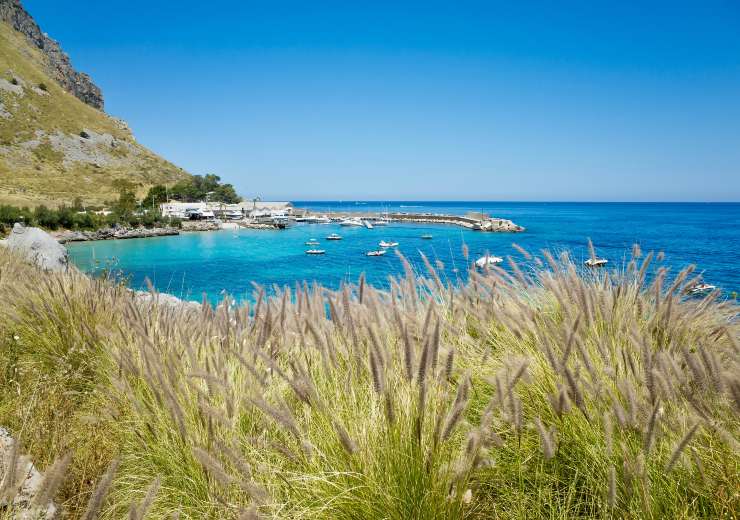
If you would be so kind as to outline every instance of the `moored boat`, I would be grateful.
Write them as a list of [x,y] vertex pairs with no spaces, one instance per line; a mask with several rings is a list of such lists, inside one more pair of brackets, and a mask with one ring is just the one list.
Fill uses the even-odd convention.
[[700,295],[709,293],[716,290],[716,286],[711,284],[703,283],[695,285],[688,290],[689,294],[696,295]]
[[306,243],[305,241],[305,245],[311,246],[320,244],[318,243],[320,242],[316,239],[312,238],[313,239],[309,239]]
[[481,257],[475,261],[475,265],[479,268],[483,268],[495,265],[503,262],[503,259],[500,257],[488,255],[484,255],[486,256]]
[[342,238],[341,236],[335,233],[333,233],[326,237],[326,240],[341,240]]
[[433,235],[429,234],[424,234],[420,236],[422,237],[420,238],[427,240],[433,239]]
[[400,244],[397,242],[389,242],[382,240],[384,241],[380,241],[379,246],[383,248],[397,247]]
[[319,249],[311,249],[306,251],[306,254],[311,255],[321,255],[325,254],[325,250]]
[[588,259],[583,263],[588,267],[593,268],[602,267],[608,264],[608,259],[593,257]]
[[380,250],[370,251],[366,253],[366,256],[382,256],[386,254],[387,252],[387,250],[382,249]]

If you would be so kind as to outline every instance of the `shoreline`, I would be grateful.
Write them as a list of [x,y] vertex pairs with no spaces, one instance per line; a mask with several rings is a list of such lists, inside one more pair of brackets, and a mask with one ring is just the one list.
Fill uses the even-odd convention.
[[[378,221],[394,223],[416,223],[438,225],[451,225],[458,226],[471,230],[484,232],[519,233],[526,229],[511,220],[484,215],[468,216],[444,214],[418,213],[394,213],[335,211],[320,212],[306,210],[296,215],[290,216],[292,223],[303,222],[308,218],[328,216],[334,225],[346,219],[359,219],[372,223]],[[148,238],[179,235],[183,233],[195,232],[218,231],[228,229],[245,229],[274,230],[281,229],[279,225],[245,220],[235,221],[183,221],[180,228],[168,227],[160,227],[148,228],[112,227],[91,231],[80,231],[66,230],[49,232],[59,243],[64,244],[75,242],[82,242],[112,240],[124,240],[140,238]]]

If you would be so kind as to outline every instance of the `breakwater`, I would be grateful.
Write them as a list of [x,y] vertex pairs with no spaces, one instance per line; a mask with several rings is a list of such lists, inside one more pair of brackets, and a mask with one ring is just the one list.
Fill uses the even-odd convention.
[[525,228],[508,219],[492,217],[486,214],[473,213],[466,215],[396,212],[390,213],[372,212],[336,211],[319,212],[315,211],[304,211],[293,218],[299,221],[303,220],[310,221],[310,219],[325,216],[336,222],[347,219],[356,219],[366,221],[371,223],[380,221],[387,222],[408,222],[428,224],[453,225],[459,226],[469,229],[488,232],[524,232]]

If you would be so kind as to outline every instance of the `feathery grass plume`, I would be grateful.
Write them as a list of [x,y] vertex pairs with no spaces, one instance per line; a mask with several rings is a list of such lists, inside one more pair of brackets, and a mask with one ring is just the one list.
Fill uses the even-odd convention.
[[548,394],[547,396],[551,406],[555,413],[560,417],[568,413],[571,409],[571,403],[566,390],[559,385],[555,394]]
[[53,462],[44,474],[43,480],[37,492],[31,502],[32,507],[41,507],[45,506],[52,501],[57,491],[64,480],[68,468],[72,458],[71,453],[67,453]]
[[610,465],[608,471],[608,488],[607,501],[609,509],[613,510],[616,508],[617,490],[616,473],[616,469],[614,465]]
[[378,365],[380,364],[377,358],[377,356],[373,349],[369,349],[369,360],[371,371],[374,391],[379,395],[382,395],[384,391],[384,384],[382,372],[382,368]]
[[540,417],[539,416],[534,419],[535,426],[539,434],[541,447],[542,452],[545,460],[551,460],[555,455],[555,448],[554,443],[549,431],[544,426]]
[[451,347],[448,352],[445,364],[445,369],[444,373],[446,381],[451,381],[454,364],[455,351],[454,347]]
[[695,423],[687,432],[682,438],[679,442],[674,449],[668,462],[665,467],[665,470],[667,473],[671,472],[678,460],[681,454],[691,440],[695,434],[699,426],[699,423]]
[[193,455],[203,468],[215,478],[215,480],[224,485],[228,485],[235,481],[233,477],[229,475],[218,460],[206,450],[196,446],[192,448]]
[[396,416],[394,404],[393,400],[393,396],[391,395],[390,391],[385,391],[385,412],[388,423],[391,425],[395,424],[396,420]]
[[333,425],[341,444],[344,449],[349,455],[353,455],[357,450],[357,445],[352,439],[349,434],[346,430],[338,421],[334,421]]
[[613,426],[611,418],[611,414],[607,411],[604,411],[603,416],[603,422],[606,456],[610,458],[613,454]]
[[362,304],[364,303],[365,287],[365,272],[361,273],[359,278],[358,297],[359,303]]
[[132,504],[129,513],[129,520],[144,520],[147,514],[151,508],[155,500],[160,488],[160,480],[158,476],[150,485],[144,498],[140,504]]
[[532,256],[528,251],[516,243],[512,243],[512,247],[525,257],[525,259],[530,260],[531,260]]
[[564,372],[572,398],[576,405],[586,418],[588,421],[590,419],[583,396],[574,375],[568,367],[564,367]]
[[695,382],[700,385],[703,385],[706,379],[706,375],[704,370],[701,366],[697,360],[695,355],[692,353],[684,346],[681,350],[681,352],[687,365],[690,369],[694,377]]
[[241,513],[238,520],[259,520],[262,518],[257,509],[255,505],[252,505]]
[[646,457],[648,456],[654,444],[656,433],[656,428],[659,416],[661,414],[662,408],[659,401],[656,401],[648,422],[643,444],[643,451]]
[[430,340],[427,336],[423,340],[423,345],[421,357],[419,363],[418,371],[416,380],[420,382],[426,380],[429,369],[429,365],[430,347]]
[[506,392],[510,392],[515,386],[518,382],[525,374],[528,367],[530,363],[530,360],[525,358],[520,361],[517,368],[514,373],[512,377],[511,377],[507,386]]
[[437,367],[439,354],[440,338],[440,321],[438,318],[435,323],[435,326],[430,339],[431,343],[431,347],[430,356],[431,354],[430,365],[431,375],[434,376]]
[[582,314],[579,312],[570,329],[567,338],[563,352],[561,363],[562,367],[566,365],[572,349],[577,332],[579,327]]
[[414,357],[414,349],[409,331],[407,326],[403,324],[402,334],[402,338],[404,345],[404,364],[405,374],[407,381],[412,382],[414,375],[414,366],[415,362]]
[[701,360],[706,368],[713,386],[718,393],[722,392],[724,388],[724,378],[718,365],[719,364],[714,354],[704,346],[700,345],[698,349],[697,349],[700,355]]
[[106,496],[115,476],[120,462],[118,459],[114,459],[108,466],[103,475],[98,482],[98,484],[87,502],[87,508],[82,516],[82,520],[94,520],[97,518]]

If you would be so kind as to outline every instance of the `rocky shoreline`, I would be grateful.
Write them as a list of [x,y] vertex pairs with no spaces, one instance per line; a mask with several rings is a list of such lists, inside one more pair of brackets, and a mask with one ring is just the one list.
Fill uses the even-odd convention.
[[103,240],[144,238],[176,235],[180,234],[180,230],[172,227],[158,228],[135,228],[113,227],[111,228],[105,228],[94,231],[65,231],[60,233],[52,234],[60,244],[71,242]]

